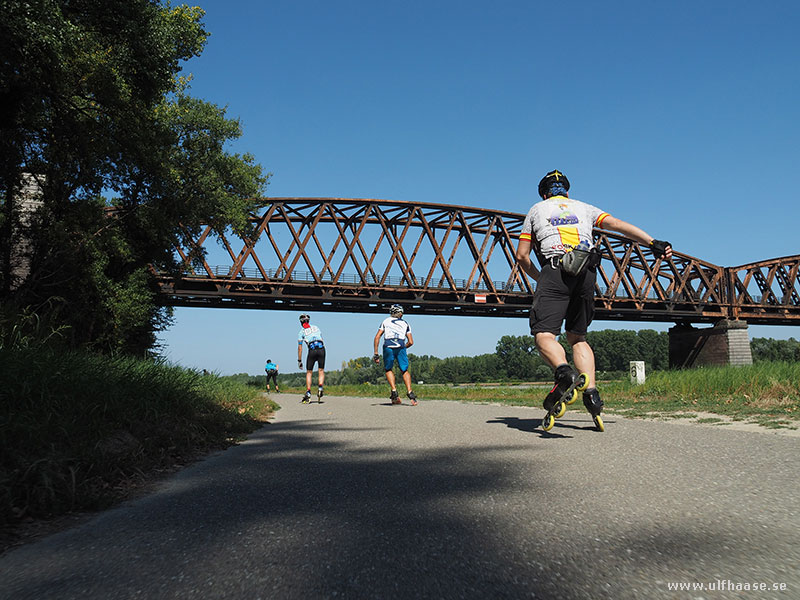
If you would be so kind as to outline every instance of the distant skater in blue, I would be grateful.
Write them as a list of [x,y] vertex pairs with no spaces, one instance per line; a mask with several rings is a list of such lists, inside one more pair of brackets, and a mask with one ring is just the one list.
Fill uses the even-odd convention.
[[383,359],[386,378],[391,388],[390,399],[393,404],[401,404],[396,387],[396,380],[393,367],[396,361],[401,371],[403,379],[411,405],[417,406],[417,395],[412,391],[411,376],[409,372],[409,362],[406,349],[413,345],[413,337],[411,333],[409,324],[402,318],[404,313],[403,307],[397,303],[390,307],[390,316],[382,322],[374,339],[374,352],[373,359],[376,364],[380,364],[380,357],[378,353],[378,346],[382,335],[384,337],[383,350]]
[[276,393],[280,393],[279,392],[277,377],[279,370],[278,365],[272,362],[271,359],[267,359],[265,367],[266,377],[266,388],[269,393],[270,389],[270,380],[272,380],[275,386]]

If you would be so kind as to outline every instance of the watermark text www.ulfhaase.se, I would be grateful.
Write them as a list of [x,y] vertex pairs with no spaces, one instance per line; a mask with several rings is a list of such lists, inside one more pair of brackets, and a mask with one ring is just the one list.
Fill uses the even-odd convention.
[[712,582],[671,582],[666,584],[669,591],[753,591],[757,592],[770,591],[787,591],[788,587],[786,583],[748,582],[736,582],[729,580],[716,580]]

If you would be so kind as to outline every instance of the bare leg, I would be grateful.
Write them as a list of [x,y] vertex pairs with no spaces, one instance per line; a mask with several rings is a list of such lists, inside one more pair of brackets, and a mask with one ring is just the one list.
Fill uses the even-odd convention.
[[595,374],[595,360],[592,348],[586,341],[585,336],[573,334],[568,332],[567,338],[573,350],[573,358],[576,369],[580,372],[588,375],[589,379],[588,388],[592,388],[596,387]]
[[412,391],[412,383],[411,376],[409,371],[405,371],[402,375],[404,384],[406,388],[409,393]]
[[309,370],[306,373],[306,386],[307,390],[311,390],[312,380],[312,372],[313,371]]
[[390,386],[391,390],[396,390],[396,381],[395,376],[393,370],[390,370],[385,372],[386,378]]
[[536,345],[542,358],[554,369],[563,364],[567,363],[566,353],[554,334],[546,332],[537,332],[535,336]]
[[319,387],[324,386],[325,374],[323,369],[319,369],[318,372],[318,377]]

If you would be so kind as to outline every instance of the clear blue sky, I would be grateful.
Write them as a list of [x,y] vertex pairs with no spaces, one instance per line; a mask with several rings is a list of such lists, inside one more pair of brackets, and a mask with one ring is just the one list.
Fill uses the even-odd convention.
[[[438,0],[394,2],[336,1],[200,0],[210,38],[203,55],[183,67],[194,76],[191,94],[222,106],[241,121],[245,133],[230,150],[252,153],[272,176],[267,196],[360,197],[466,205],[524,213],[537,199],[536,186],[543,173],[557,167],[570,177],[572,197],[589,202],[670,242],[680,251],[726,267],[799,253],[798,231],[800,176],[800,3],[793,0],[754,3],[741,0],[571,2]],[[281,365],[283,372],[296,370],[297,315],[283,311],[176,309],[176,324],[160,337],[172,362],[222,373],[261,373],[266,357]],[[448,356],[493,352],[499,336],[528,334],[526,319],[409,316],[417,354]],[[326,337],[329,369],[372,352],[372,338],[382,317],[316,312],[311,315]],[[798,327],[750,327],[750,337],[800,338]],[[637,328],[641,325],[596,321],[592,328]]]

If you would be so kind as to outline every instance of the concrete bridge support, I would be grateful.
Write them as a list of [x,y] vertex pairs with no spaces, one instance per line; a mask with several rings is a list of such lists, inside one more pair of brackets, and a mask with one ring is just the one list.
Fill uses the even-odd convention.
[[748,327],[746,321],[730,320],[721,320],[712,327],[704,328],[697,328],[687,324],[679,324],[669,329],[669,367],[689,367],[719,365],[752,365],[752,355],[749,342]]

